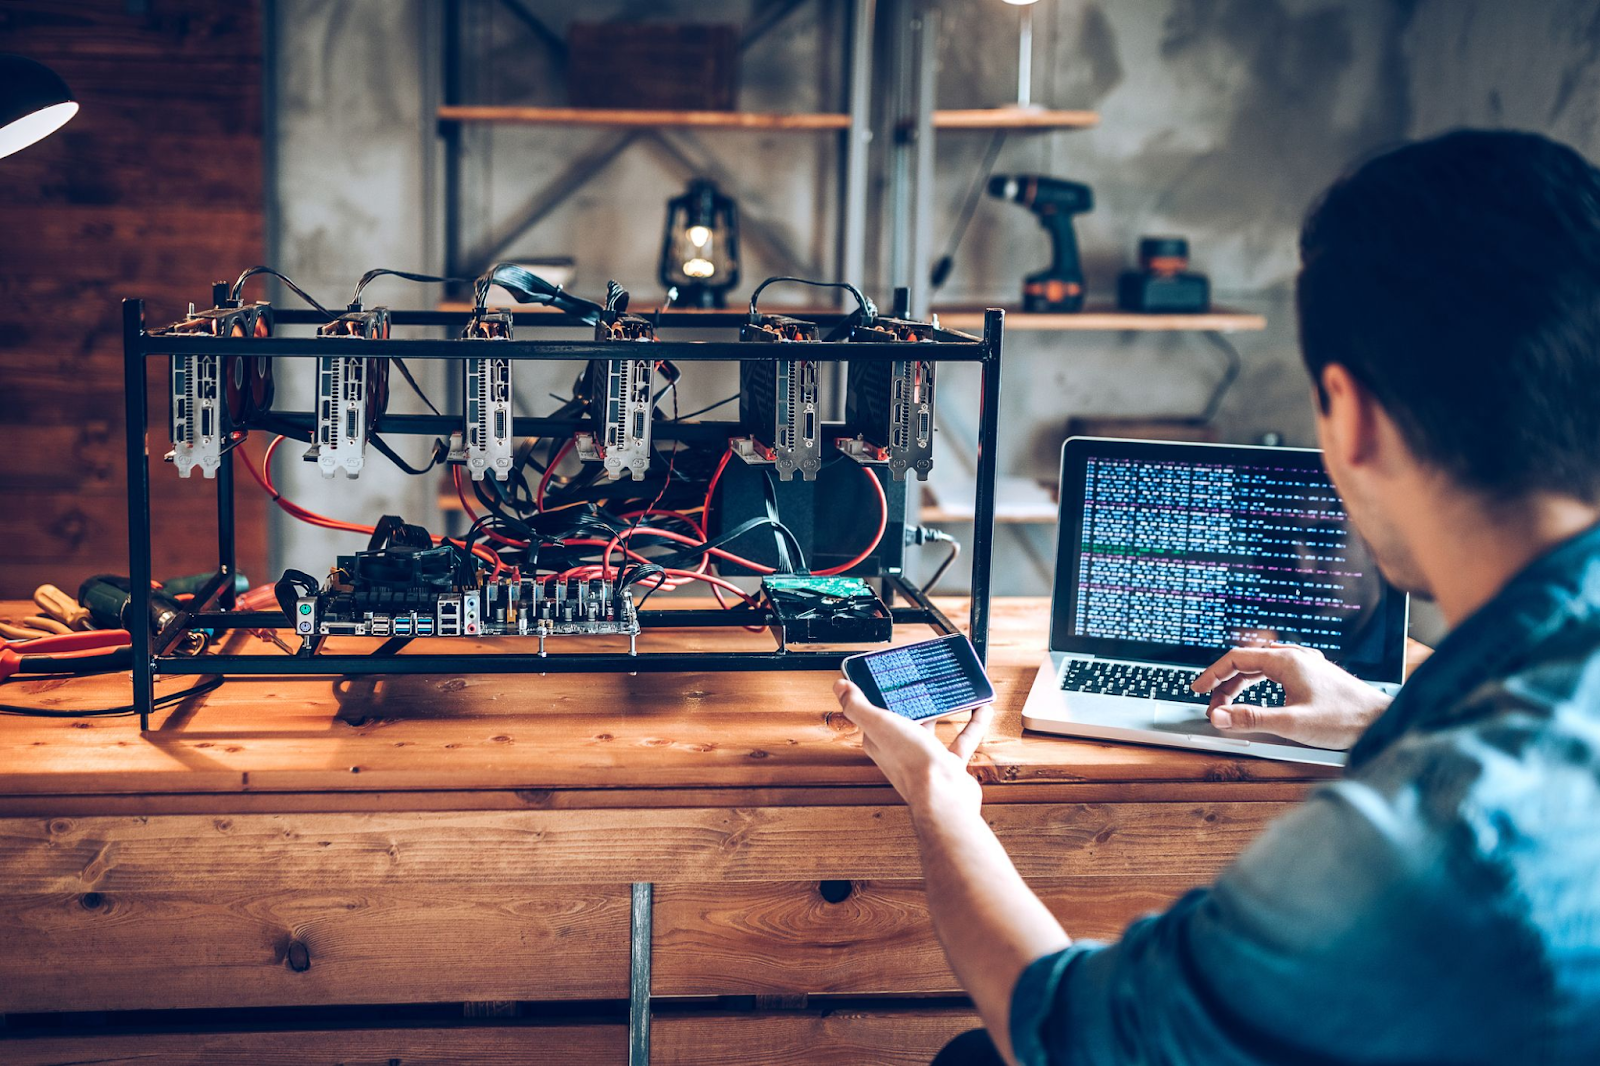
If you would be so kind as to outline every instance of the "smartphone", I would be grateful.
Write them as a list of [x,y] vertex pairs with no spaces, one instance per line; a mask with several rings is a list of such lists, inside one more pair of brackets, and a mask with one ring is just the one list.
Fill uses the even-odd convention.
[[842,664],[844,676],[861,688],[868,702],[915,721],[926,721],[966,711],[994,700],[994,690],[969,640],[962,634],[954,634],[923,642],[847,657]]

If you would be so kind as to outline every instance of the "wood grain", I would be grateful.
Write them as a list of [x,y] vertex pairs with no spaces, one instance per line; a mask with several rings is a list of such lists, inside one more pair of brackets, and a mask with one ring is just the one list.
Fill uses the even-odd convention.
[[[917,994],[960,991],[931,926],[921,881],[850,881],[848,897],[831,903],[814,880],[770,884],[667,885],[656,888],[652,963],[653,991],[658,997],[796,992],[812,994]],[[1097,878],[1037,880],[1031,885],[1074,938],[1115,940],[1132,919],[1163,908],[1193,884],[1179,879],[1155,877],[1110,882]]]
[[72,1010],[121,1010],[431,1002],[624,998],[628,992],[629,887],[575,884],[518,891],[480,888],[467,868],[448,883],[346,886],[331,867],[320,877],[253,890],[246,885],[225,887],[208,880],[172,879],[165,889],[121,891],[114,875],[97,878],[100,888],[84,891],[57,878],[58,889],[0,901],[0,1013]]
[[501,1025],[413,1028],[156,1033],[96,1034],[90,1031],[70,1036],[41,1036],[0,1039],[0,1058],[10,1066],[79,1066],[91,1062],[99,1066],[283,1066],[435,1066],[468,1062],[489,1066],[570,1066],[575,1063],[624,1063],[627,1057],[627,1029],[619,1025]]
[[1036,107],[1010,107],[971,109],[938,109],[933,112],[932,120],[935,130],[1006,130],[1035,131],[1084,129],[1094,127],[1100,122],[1098,113],[1085,110],[1055,110]]
[[[509,895],[539,884],[652,882],[663,884],[839,878],[916,878],[921,869],[907,810],[890,807],[494,811],[0,819],[0,882],[16,897],[92,892],[110,895],[204,889],[222,899],[334,884],[355,894],[468,884]],[[1026,877],[1164,877],[1197,883],[1210,878],[1287,806],[1281,803],[1185,803],[993,805],[986,818]]]
[[834,1009],[748,1014],[662,1014],[652,1024],[651,1063],[655,1066],[857,1066],[925,1066],[950,1039],[982,1024],[970,1007],[931,1007],[900,1009]]
[[[59,132],[9,159],[0,170],[0,380],[0,444],[9,454],[48,456],[50,461],[14,464],[3,480],[9,506],[0,519],[0,535],[16,547],[0,564],[0,595],[27,595],[45,580],[72,590],[89,573],[127,571],[120,306],[123,296],[146,296],[152,323],[173,319],[190,300],[205,301],[212,281],[260,260],[262,244],[262,195],[260,9],[255,3],[221,5],[192,0],[138,6],[103,0],[67,5],[36,0],[15,0],[0,7],[0,41],[53,67],[69,85],[83,110]],[[156,573],[171,576],[215,567],[214,504],[164,466],[164,368],[152,363],[151,474],[156,513],[166,522],[154,542]],[[240,565],[247,574],[261,574],[265,561],[265,502],[257,495],[240,494]]]
[[[127,720],[0,719],[0,789],[12,796],[438,790],[760,789],[776,802],[806,802],[803,790],[885,785],[831,696],[831,671],[780,674],[746,673],[655,675],[394,676],[373,678],[235,678],[203,700],[157,717],[152,731],[143,735]],[[1022,734],[1019,714],[1044,651],[1048,604],[1041,599],[995,601],[990,662],[999,713],[973,764],[993,802],[1027,801],[1031,786],[1058,800],[1080,785],[1095,799],[1183,796],[1185,783],[1203,787],[1207,798],[1249,798],[1257,784],[1277,790],[1262,798],[1283,799],[1283,790],[1334,776],[1331,770],[1254,759]],[[14,680],[6,685],[7,701],[63,709],[121,703],[128,698],[124,676],[70,682]],[[759,647],[764,637],[670,630],[644,634],[641,650],[718,646],[738,638]],[[965,618],[964,601],[941,600],[951,617]],[[162,692],[184,686],[190,679],[163,680]],[[254,652],[274,650],[253,638],[243,638]],[[947,739],[961,726],[952,722],[938,727]]]
[[[1008,311],[1005,321],[1005,331],[1199,331],[1222,332],[1259,331],[1265,329],[1266,319],[1259,314],[1216,308],[1209,312],[1192,314],[1127,312],[1111,308],[1091,307],[1076,313],[1028,313],[1014,310]],[[944,328],[973,332],[982,330],[983,310],[938,310],[940,323]]]

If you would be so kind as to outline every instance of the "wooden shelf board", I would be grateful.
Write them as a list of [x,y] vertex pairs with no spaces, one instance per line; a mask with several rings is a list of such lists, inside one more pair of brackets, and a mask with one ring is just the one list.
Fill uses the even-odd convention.
[[773,131],[803,131],[842,130],[849,127],[850,116],[842,113],[767,113],[724,111],[680,111],[668,110],[456,105],[439,107],[439,121],[493,123],[553,126],[585,126],[627,128],[656,128],[663,127]]
[[[1237,332],[1263,330],[1267,324],[1263,315],[1221,308],[1202,314],[1169,314],[1126,312],[1107,307],[1092,307],[1078,313],[1036,314],[1008,309],[1005,321],[1006,331],[1182,331]],[[943,328],[972,332],[982,331],[983,311],[976,309],[935,309]]]
[[1053,110],[1041,108],[1012,106],[986,109],[935,110],[933,114],[933,128],[941,130],[1063,130],[1091,128],[1099,124],[1099,113],[1085,110]]

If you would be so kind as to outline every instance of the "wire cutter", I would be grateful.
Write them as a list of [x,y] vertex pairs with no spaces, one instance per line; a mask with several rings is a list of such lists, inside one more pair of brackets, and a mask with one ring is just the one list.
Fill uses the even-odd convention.
[[22,641],[7,641],[0,649],[0,683],[17,673],[85,674],[127,669],[131,664],[131,635],[125,630],[102,630],[51,636]]

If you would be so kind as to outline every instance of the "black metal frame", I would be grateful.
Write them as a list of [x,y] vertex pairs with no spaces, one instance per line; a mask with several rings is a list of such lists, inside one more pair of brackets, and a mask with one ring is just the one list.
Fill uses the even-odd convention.
[[[235,483],[231,459],[217,470],[218,570],[175,620],[158,635],[139,625],[132,626],[133,700],[143,730],[148,729],[156,675],[364,674],[638,672],[837,669],[847,652],[788,650],[779,621],[768,609],[648,610],[640,613],[641,628],[766,625],[778,641],[775,651],[535,654],[489,652],[397,655],[407,639],[391,640],[368,653],[319,654],[320,640],[297,654],[172,654],[192,630],[291,629],[292,622],[280,612],[235,612]],[[459,360],[486,356],[484,342],[437,339],[362,340],[276,337],[241,339],[149,333],[144,327],[142,299],[123,303],[126,423],[129,482],[129,552],[133,618],[149,618],[152,570],[146,374],[148,360],[179,355],[251,355],[294,359],[349,353],[355,344],[363,357]],[[937,344],[917,347],[915,358],[939,362],[977,362],[981,367],[969,633],[981,659],[986,657],[994,515],[1003,311],[988,310],[981,338],[944,330]],[[799,347],[720,341],[661,341],[651,346],[655,356],[676,362],[766,360],[801,357],[822,362],[908,358],[905,344],[826,342]],[[618,358],[617,344],[591,341],[494,341],[492,355],[518,361],[580,361]],[[896,624],[925,624],[947,634],[957,627],[900,573],[880,577]],[[381,420],[385,433],[442,435],[460,427],[460,419],[447,415],[390,415]],[[700,422],[657,427],[660,440],[711,440],[738,435],[737,422]],[[668,312],[661,315],[660,327],[726,328],[745,320],[742,314]],[[565,434],[588,426],[581,420],[517,417],[512,428],[517,436]],[[396,312],[390,316],[393,326],[464,326],[466,312]],[[518,314],[516,326],[583,326],[562,314]],[[325,320],[310,311],[274,310],[278,325],[318,325]],[[277,421],[313,425],[313,412],[272,412]],[[843,315],[807,316],[823,326],[839,323]],[[893,606],[895,594],[910,604]]]

